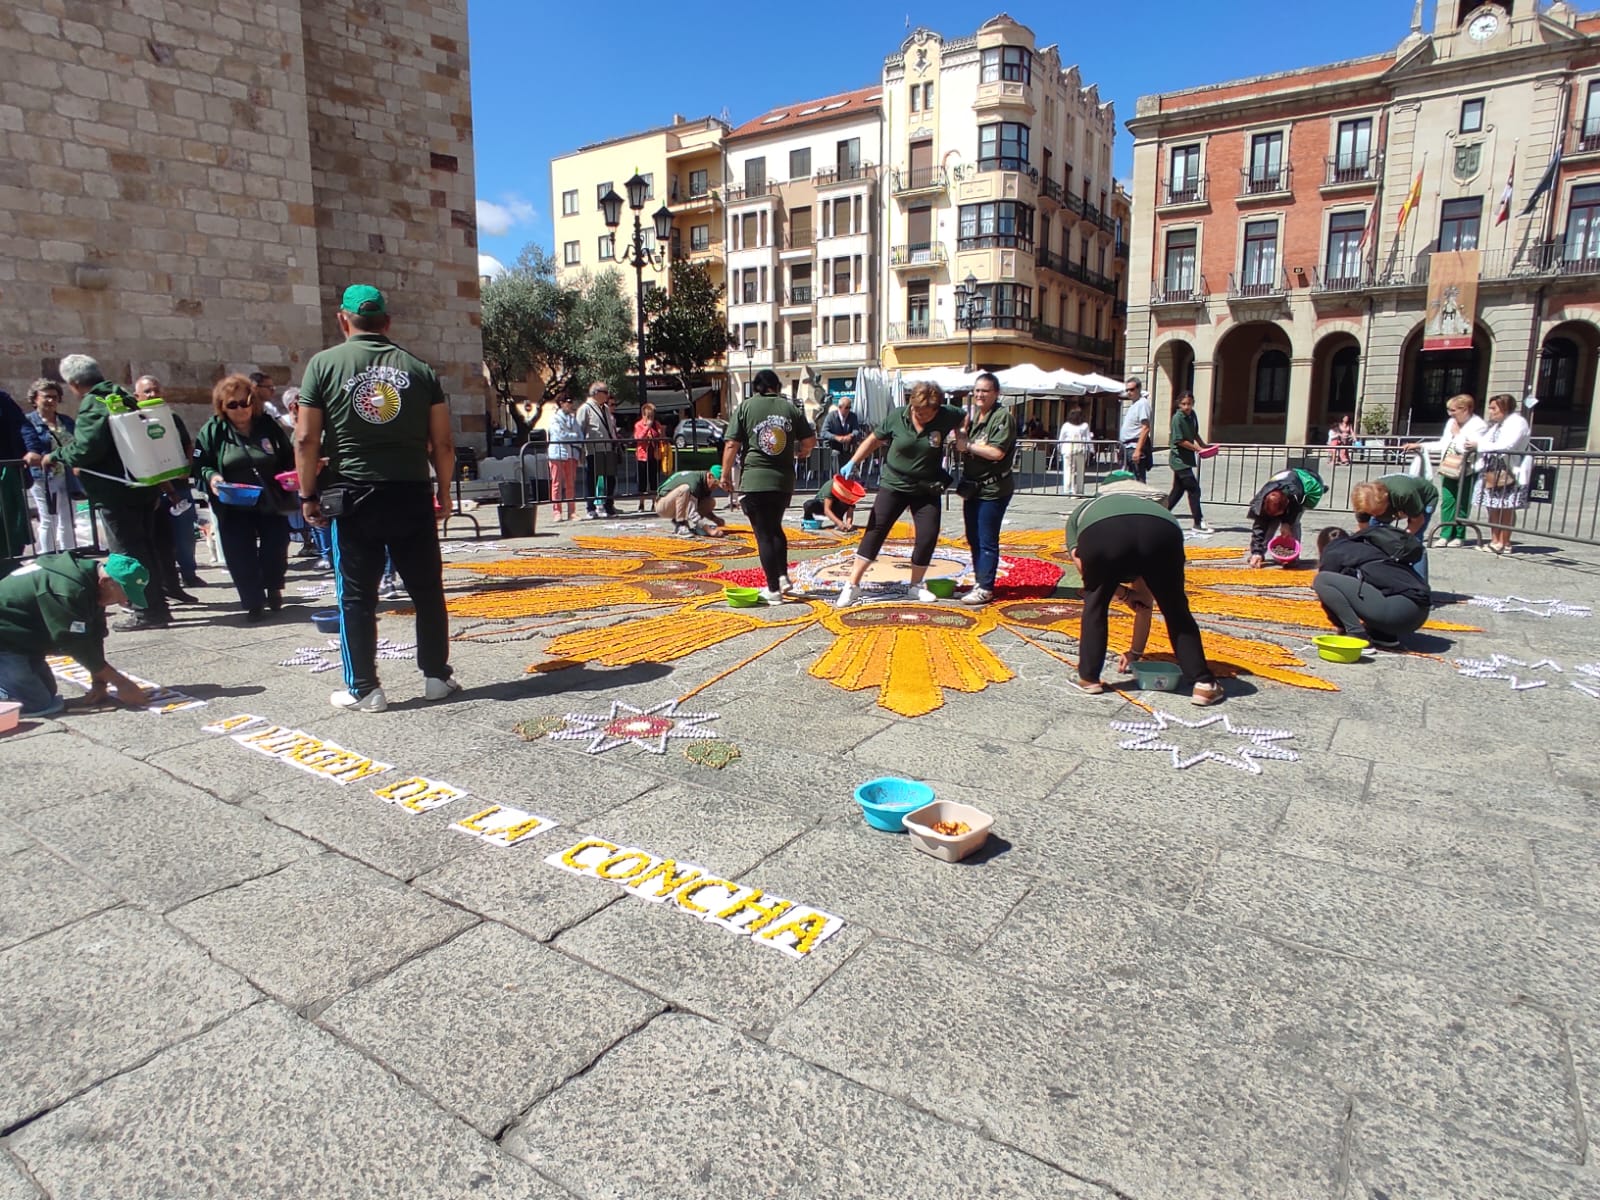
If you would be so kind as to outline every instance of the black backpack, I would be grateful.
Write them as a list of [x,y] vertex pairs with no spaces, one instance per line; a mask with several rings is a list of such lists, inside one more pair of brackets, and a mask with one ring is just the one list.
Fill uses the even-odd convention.
[[1410,567],[1420,561],[1424,553],[1424,547],[1421,541],[1410,533],[1393,525],[1373,524],[1365,530],[1351,536],[1353,540],[1367,543],[1382,553],[1387,561]]

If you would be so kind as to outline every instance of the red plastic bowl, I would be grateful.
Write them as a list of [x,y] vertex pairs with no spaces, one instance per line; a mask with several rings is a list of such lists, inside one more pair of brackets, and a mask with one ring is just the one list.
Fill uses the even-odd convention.
[[832,481],[832,491],[835,498],[851,506],[859,503],[866,493],[865,487],[836,473]]

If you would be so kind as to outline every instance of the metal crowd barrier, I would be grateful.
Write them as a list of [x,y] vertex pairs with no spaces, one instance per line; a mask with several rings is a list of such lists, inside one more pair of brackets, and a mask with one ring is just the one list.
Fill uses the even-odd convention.
[[[35,557],[40,553],[37,521],[33,514],[32,479],[31,470],[22,459],[0,460],[0,564]],[[90,513],[90,540],[74,548],[86,553],[98,555],[104,553],[97,521],[92,507]],[[67,501],[74,505],[74,523],[79,497]]]

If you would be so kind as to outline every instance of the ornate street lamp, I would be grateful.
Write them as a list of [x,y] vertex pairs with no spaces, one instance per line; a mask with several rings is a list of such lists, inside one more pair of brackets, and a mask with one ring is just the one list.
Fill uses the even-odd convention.
[[979,282],[974,274],[969,273],[965,280],[957,284],[955,289],[957,326],[967,329],[967,355],[966,370],[969,374],[975,370],[974,360],[973,331],[984,318],[986,307],[986,297],[979,290]]
[[[641,217],[649,191],[649,184],[637,171],[625,184],[629,207],[633,213],[633,229],[631,241],[620,253],[614,253],[615,261],[632,266],[636,273],[636,315],[638,390],[641,409],[648,397],[646,370],[647,349],[645,335],[644,290],[643,272],[646,265],[657,271],[663,270],[674,216],[664,203],[651,217],[657,247],[653,251],[646,248]],[[622,198],[609,188],[600,201],[606,226],[614,233],[621,221]]]

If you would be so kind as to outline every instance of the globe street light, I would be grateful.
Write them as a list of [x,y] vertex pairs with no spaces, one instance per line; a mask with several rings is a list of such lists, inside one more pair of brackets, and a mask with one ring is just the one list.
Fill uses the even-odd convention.
[[986,298],[979,290],[979,282],[974,274],[970,274],[955,287],[957,325],[967,329],[967,355],[966,370],[969,374],[975,370],[974,361],[973,331],[985,316]]
[[[638,388],[641,410],[647,399],[645,320],[643,271],[646,265],[657,271],[662,269],[666,261],[673,217],[665,203],[651,216],[657,247],[654,251],[646,249],[641,218],[650,185],[637,171],[625,184],[629,207],[633,213],[633,230],[631,242],[620,254],[613,253],[615,261],[632,266],[636,273],[636,313]],[[609,188],[600,201],[606,226],[615,233],[621,218],[622,198]]]

